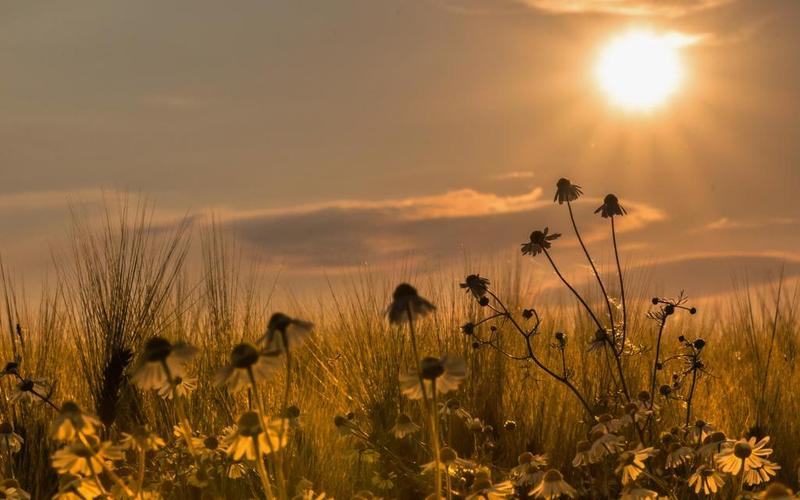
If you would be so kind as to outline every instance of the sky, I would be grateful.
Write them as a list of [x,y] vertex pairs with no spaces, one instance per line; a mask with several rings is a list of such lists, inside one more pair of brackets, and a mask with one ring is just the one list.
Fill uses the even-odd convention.
[[[165,224],[187,215],[202,227],[212,214],[249,257],[300,281],[368,269],[386,273],[402,263],[426,270],[470,258],[512,258],[532,230],[546,227],[564,234],[556,254],[570,274],[583,271],[565,208],[551,203],[557,179],[565,176],[582,187],[586,195],[574,206],[579,223],[600,263],[610,263],[608,222],[592,214],[606,193],[615,192],[630,214],[620,220],[620,242],[627,266],[647,268],[665,287],[692,287],[700,293],[715,293],[729,286],[732,275],[771,276],[782,266],[788,276],[800,275],[800,31],[800,3],[795,0],[357,0],[280,2],[185,0],[167,2],[100,0],[35,2],[10,0],[0,4],[0,138],[0,254],[6,264],[30,277],[44,271],[69,238],[68,224],[76,205],[94,210],[120,194],[152,203],[156,219]],[[601,47],[617,34],[635,27],[685,34],[694,41],[682,50],[686,74],[682,87],[664,104],[648,112],[628,112],[610,104],[591,73]]]

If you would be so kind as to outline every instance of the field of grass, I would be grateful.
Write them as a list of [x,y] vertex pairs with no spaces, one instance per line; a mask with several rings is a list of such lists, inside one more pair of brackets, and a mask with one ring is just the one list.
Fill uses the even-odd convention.
[[[213,229],[203,232],[192,246],[185,225],[168,234],[152,232],[145,213],[123,213],[98,230],[76,223],[73,249],[56,258],[57,274],[35,302],[28,300],[7,266],[2,271],[3,333],[0,343],[4,364],[0,442],[4,498],[24,498],[20,488],[35,498],[91,498],[102,495],[115,498],[316,498],[434,498],[437,483],[446,498],[558,497],[709,498],[690,478],[721,483],[717,498],[764,494],[769,483],[797,487],[796,462],[800,456],[800,378],[794,368],[798,351],[798,289],[782,283],[756,290],[733,290],[728,298],[700,305],[662,297],[656,302],[641,283],[627,281],[626,338],[622,344],[623,313],[616,273],[606,280],[607,304],[591,274],[577,289],[604,328],[600,332],[588,312],[567,288],[562,300],[539,304],[519,268],[465,269],[465,275],[479,273],[491,282],[403,277],[395,281],[361,277],[320,292],[317,302],[281,296],[243,270],[229,244]],[[220,368],[230,364],[233,350],[235,369],[245,373],[240,390],[220,382]],[[757,455],[742,438],[766,436],[774,452]],[[278,308],[298,321],[272,321],[273,340],[259,342]],[[400,414],[408,417],[419,429],[403,437],[396,426]],[[588,440],[587,463],[574,462],[577,445]],[[411,281],[420,297],[406,289],[392,297],[400,281]],[[167,376],[163,390],[143,390],[149,382]],[[187,266],[190,249],[196,250],[198,265]],[[391,303],[399,315],[391,323],[386,313]],[[437,307],[429,314],[420,296]],[[448,355],[446,363],[424,358]],[[421,361],[423,378],[413,374]],[[660,369],[654,370],[657,346]],[[314,323],[308,336],[305,321]]]

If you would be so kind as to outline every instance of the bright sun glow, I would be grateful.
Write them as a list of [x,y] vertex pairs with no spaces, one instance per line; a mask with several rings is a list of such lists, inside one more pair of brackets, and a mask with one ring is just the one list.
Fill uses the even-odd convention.
[[679,49],[691,42],[689,37],[674,33],[660,34],[649,31],[638,30],[625,33],[611,40],[609,44],[602,49],[595,69],[598,82],[603,90],[615,104],[630,110],[649,110],[663,103],[680,87],[684,74]]

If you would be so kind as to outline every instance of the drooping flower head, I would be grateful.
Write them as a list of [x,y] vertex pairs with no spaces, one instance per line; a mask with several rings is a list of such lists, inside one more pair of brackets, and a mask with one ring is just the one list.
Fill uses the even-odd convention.
[[553,201],[562,204],[565,202],[570,202],[574,201],[583,194],[580,186],[575,185],[565,178],[560,178],[557,183],[557,189]]
[[594,213],[599,213],[603,218],[607,218],[617,216],[624,216],[627,212],[619,203],[619,199],[613,194],[607,194],[602,205],[596,209]]
[[276,452],[285,446],[288,440],[288,421],[284,419],[270,419],[266,417],[262,418],[256,412],[248,411],[240,416],[235,429],[224,440],[227,447],[227,453],[234,461],[243,460],[255,460],[261,455],[265,455]]
[[405,375],[400,378],[401,391],[410,399],[415,400],[424,398],[420,382],[420,376],[425,386],[426,395],[432,395],[434,386],[437,394],[445,394],[457,389],[466,376],[466,365],[462,358],[445,356],[441,358],[427,357],[422,359],[419,370],[413,368]]
[[718,490],[722,488],[725,483],[724,477],[715,469],[706,465],[700,464],[688,480],[688,485],[693,488],[696,494],[712,495],[716,494]]
[[559,238],[562,234],[558,233],[548,234],[549,228],[545,227],[542,231],[537,230],[530,233],[529,242],[521,244],[521,250],[523,255],[528,255],[535,256],[551,247],[551,241]]
[[263,354],[254,345],[247,343],[242,343],[235,346],[231,352],[229,364],[219,369],[215,377],[215,382],[218,386],[227,385],[230,391],[234,393],[242,390],[250,384],[254,384],[264,380],[281,365],[276,356]]
[[165,441],[159,436],[151,431],[147,425],[136,426],[130,433],[123,432],[120,444],[122,448],[144,452],[157,450],[166,445]]
[[0,450],[3,454],[19,452],[24,442],[23,438],[15,432],[13,426],[8,422],[2,422],[0,425]]
[[397,439],[402,439],[409,435],[410,435],[419,431],[420,427],[413,422],[407,414],[400,414],[397,418],[395,424],[390,431]]
[[435,306],[425,299],[419,296],[417,290],[412,286],[406,283],[399,284],[393,293],[392,302],[388,308],[387,313],[390,323],[395,324],[402,323],[409,320],[409,315],[412,320],[419,316],[425,316],[435,310]]
[[99,420],[93,415],[83,412],[76,402],[72,401],[67,401],[62,406],[59,413],[55,418],[51,426],[51,434],[53,438],[62,441],[72,441],[76,439],[79,433],[85,435],[96,435],[96,431],[101,425]]
[[560,498],[562,496],[573,498],[577,495],[577,491],[564,480],[562,474],[557,469],[550,469],[544,474],[540,483],[530,492],[529,496],[533,496],[537,498],[542,498],[547,500]]
[[84,440],[77,440],[67,446],[56,451],[52,456],[52,465],[61,474],[67,473],[87,476],[93,474],[97,474],[103,471],[104,467],[110,467],[110,461],[123,459],[124,455],[120,449],[107,441],[101,441],[94,436],[86,436]]
[[156,336],[151,338],[145,343],[143,352],[138,361],[132,377],[133,382],[143,390],[157,390],[168,384],[172,383],[175,377],[186,377],[186,365],[193,359],[197,352],[196,348],[184,342],[178,342],[174,344],[162,337]]
[[476,299],[480,299],[486,295],[490,282],[486,277],[482,277],[478,274],[475,274],[466,276],[465,282],[460,284],[461,288],[466,290],[467,293],[471,293]]
[[282,352],[288,351],[293,352],[303,345],[311,336],[313,329],[313,324],[309,322],[293,318],[278,311],[271,316],[267,326],[265,334],[257,341],[258,345],[265,341],[267,351]]

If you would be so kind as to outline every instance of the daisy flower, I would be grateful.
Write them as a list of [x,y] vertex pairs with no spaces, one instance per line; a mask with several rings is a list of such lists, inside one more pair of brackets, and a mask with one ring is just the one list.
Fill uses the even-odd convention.
[[523,255],[528,255],[535,256],[551,247],[551,241],[559,238],[562,234],[558,233],[548,234],[549,229],[546,227],[541,231],[537,230],[530,233],[529,242],[521,244],[521,250]]
[[621,454],[618,460],[618,465],[614,472],[621,474],[621,478],[623,485],[631,483],[637,479],[645,469],[645,461],[654,454],[655,450],[651,447],[646,448],[642,448],[626,451]]
[[620,205],[617,197],[613,194],[607,194],[605,197],[602,205],[596,209],[594,213],[600,213],[603,218],[607,218],[617,216],[623,216],[628,212]]
[[418,432],[421,428],[413,422],[409,416],[405,414],[399,414],[394,425],[389,431],[398,439],[402,439],[411,434]]
[[565,202],[571,202],[576,200],[583,194],[580,186],[575,185],[565,178],[560,178],[557,183],[557,189],[553,201],[562,204]]
[[0,425],[0,451],[3,453],[16,453],[20,451],[24,440],[19,434],[15,433],[12,425],[7,422],[2,422]]
[[550,469],[543,475],[542,479],[536,487],[532,489],[529,495],[538,498],[543,498],[548,500],[560,498],[562,496],[566,496],[572,498],[576,497],[577,491],[564,480],[562,475],[557,469]]
[[511,469],[509,477],[514,485],[518,487],[530,487],[539,483],[544,473],[541,469],[547,465],[547,459],[546,455],[535,455],[529,452],[524,452],[518,458],[518,465]]
[[597,431],[592,433],[592,443],[589,451],[592,462],[599,462],[603,457],[616,454],[624,450],[625,446],[625,438],[612,433],[602,433],[602,431]]
[[175,377],[186,377],[186,366],[197,353],[197,349],[183,342],[171,343],[163,337],[156,336],[151,338],[145,343],[143,352],[138,361],[133,373],[132,380],[137,386],[144,390],[157,390],[172,382]]
[[613,418],[613,416],[609,414],[603,414],[596,418],[598,423],[593,426],[591,430],[593,432],[599,430],[605,433],[615,433],[621,429],[623,425],[621,421],[617,419]]
[[471,293],[476,299],[480,299],[486,295],[490,281],[486,278],[482,277],[478,274],[466,276],[465,282],[460,284],[460,288],[465,289],[467,293]]
[[76,402],[72,401],[67,401],[62,406],[60,411],[51,424],[51,434],[54,439],[62,441],[73,441],[80,433],[84,435],[96,435],[96,431],[101,425],[100,421],[93,415],[83,412]]
[[152,451],[157,450],[165,446],[165,441],[159,436],[151,432],[147,425],[138,426],[130,433],[123,432],[120,442],[120,446],[125,449],[129,449],[142,452]]
[[717,431],[705,437],[702,446],[698,447],[697,454],[702,458],[707,459],[721,452],[724,448],[732,446],[723,432]]
[[266,455],[279,450],[285,446],[288,440],[288,422],[284,419],[272,419],[260,417],[256,412],[248,411],[239,417],[235,431],[226,439],[227,453],[235,461],[243,459],[253,461],[261,455]]
[[724,477],[715,469],[706,465],[699,465],[688,480],[688,485],[693,489],[698,496],[701,492],[705,495],[711,495],[716,494],[718,490],[722,488],[725,483]]
[[76,441],[54,452],[52,456],[52,466],[61,474],[74,474],[86,476],[102,472],[105,467],[112,468],[111,461],[124,459],[124,454],[110,442],[106,441],[101,442],[94,436],[86,436],[85,439],[89,446],[85,445],[83,441]]
[[265,342],[267,351],[272,352],[291,352],[295,351],[305,343],[310,337],[313,331],[313,324],[309,322],[289,317],[289,316],[279,312],[273,314],[269,320],[265,334],[258,340],[258,344]]
[[281,365],[276,357],[263,354],[253,345],[248,343],[241,343],[234,347],[230,356],[230,364],[219,369],[216,375],[215,382],[218,386],[227,385],[232,394],[248,387],[249,383],[257,383],[266,379],[275,370]]
[[672,442],[669,447],[665,462],[665,468],[669,469],[673,469],[691,461],[694,457],[694,453],[692,449],[677,442]]
[[21,379],[15,386],[11,398],[11,402],[29,404],[39,400],[48,399],[52,391],[51,385],[44,379],[34,378],[36,379]]
[[466,366],[464,360],[460,358],[445,356],[441,358],[427,357],[420,362],[420,371],[412,368],[408,373],[400,378],[401,391],[410,399],[417,400],[424,398],[420,383],[420,372],[425,386],[426,394],[432,394],[434,386],[437,394],[445,394],[457,389],[466,376]]
[[372,484],[376,487],[381,490],[390,490],[394,488],[395,482],[394,482],[397,478],[397,474],[394,472],[379,471],[375,471],[371,480]]
[[578,467],[591,465],[590,464],[594,463],[591,451],[592,445],[589,441],[584,440],[577,442],[576,449],[576,454],[572,462],[573,466]]
[[[760,470],[766,465],[773,465],[766,458],[772,453],[772,449],[766,447],[770,437],[766,436],[757,442],[755,437],[751,437],[749,440],[741,439],[737,441],[731,446],[721,451],[716,457],[716,461],[717,465],[721,471],[733,475],[737,475],[744,471]],[[769,467],[765,472],[774,471],[773,467]]]
[[397,286],[393,294],[393,299],[387,311],[390,323],[395,324],[399,324],[408,320],[410,315],[412,320],[418,316],[423,317],[435,310],[435,306],[425,299],[419,296],[417,290],[409,284],[404,283]]
[[197,377],[183,376],[176,376],[173,380],[172,384],[168,383],[158,389],[158,394],[163,398],[168,400],[173,398],[175,393],[180,397],[186,398],[190,396],[193,391],[197,388]]
[[702,443],[707,436],[714,432],[714,427],[706,422],[702,420],[697,420],[688,430],[688,436],[689,440],[693,443]]
[[465,497],[465,500],[498,500],[510,498],[514,491],[513,486],[510,481],[504,481],[493,485],[489,479],[481,479],[475,481],[471,489],[470,494]]

